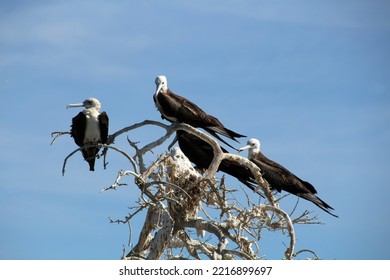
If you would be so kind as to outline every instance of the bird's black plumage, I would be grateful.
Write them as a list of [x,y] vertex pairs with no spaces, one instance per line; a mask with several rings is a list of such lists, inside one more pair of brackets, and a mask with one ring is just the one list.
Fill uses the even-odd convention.
[[[198,137],[190,133],[183,131],[177,131],[177,135],[179,147],[189,160],[193,163],[198,167],[203,169],[207,169],[210,165],[213,159],[214,155],[213,149],[211,145]],[[255,190],[257,185],[255,180],[250,170],[234,161],[223,159],[220,164],[218,170],[230,175],[236,178],[245,185],[252,190]],[[227,153],[228,151],[221,147],[223,152]]]
[[232,146],[219,137],[219,134],[238,142],[236,138],[245,137],[245,136],[228,129],[215,117],[206,113],[195,104],[187,99],[172,92],[166,85],[166,79],[163,75],[156,78],[156,85],[157,87],[156,92],[153,97],[156,105],[161,114],[162,118],[172,122],[181,122],[198,128],[202,128],[227,145],[233,148]]
[[75,143],[80,147],[84,147],[88,143],[92,147],[83,148],[81,151],[84,158],[88,163],[91,171],[94,171],[95,160],[99,151],[98,147],[93,145],[104,144],[107,142],[109,125],[109,119],[106,112],[98,112],[101,106],[99,101],[94,98],[88,98],[83,103],[67,105],[67,108],[76,107],[84,107],[86,108],[72,119],[71,130],[71,135],[74,139]]
[[253,152],[249,153],[248,158],[260,168],[264,179],[270,184],[271,188],[278,191],[278,192],[285,191],[292,194],[307,200],[313,203],[320,208],[334,217],[338,217],[330,211],[334,210],[331,206],[317,196],[317,191],[313,185],[308,182],[301,179],[284,167],[278,163],[269,159],[259,151],[260,143],[257,139],[250,139],[247,146],[240,149],[240,151],[244,149],[252,149]]
[[[74,139],[75,143],[80,147],[83,147],[85,143],[85,135],[87,119],[86,115],[82,112],[81,112],[72,119],[71,131],[71,135]],[[89,143],[92,144],[104,144],[107,142],[109,121],[108,116],[106,112],[102,112],[98,117],[100,134],[101,140],[95,143]],[[90,171],[94,171],[95,162],[96,156],[100,149],[96,146],[92,147],[84,148],[81,151],[84,158],[88,163],[90,168]]]
[[71,135],[74,139],[75,143],[80,147],[82,147],[84,144],[84,139],[86,127],[86,119],[87,121],[86,115],[82,112],[81,112],[73,118],[72,119],[71,131]]

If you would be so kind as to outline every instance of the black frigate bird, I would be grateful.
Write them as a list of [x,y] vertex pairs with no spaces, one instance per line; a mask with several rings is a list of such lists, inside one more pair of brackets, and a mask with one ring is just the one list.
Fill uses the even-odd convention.
[[[71,131],[71,135],[74,139],[75,142],[80,148],[87,144],[95,145],[98,144],[106,144],[108,136],[109,119],[106,112],[99,112],[101,105],[97,99],[93,98],[89,98],[82,102],[84,103],[70,104],[66,108],[79,107],[84,107],[86,108],[72,119]],[[84,159],[89,163],[90,171],[94,171],[95,160],[100,148],[96,146],[81,149]]]
[[242,151],[248,149],[248,158],[260,168],[264,179],[270,184],[271,188],[281,192],[282,190],[307,200],[313,203],[320,208],[334,217],[339,217],[330,212],[333,208],[317,196],[317,192],[313,185],[308,182],[302,180],[281,165],[269,159],[260,152],[260,141],[253,138],[248,140],[247,146],[240,148],[239,151]]
[[237,150],[220,138],[217,133],[238,142],[235,138],[246,137],[224,127],[222,123],[215,117],[206,113],[195,104],[185,98],[175,94],[168,88],[166,76],[157,76],[155,81],[156,87],[156,91],[153,97],[156,107],[160,111],[162,118],[172,122],[176,122],[185,123],[194,127],[202,128],[233,149]]
[[[199,168],[206,169],[210,166],[214,156],[213,148],[210,144],[196,136],[190,133],[184,131],[178,130],[177,135],[178,143],[180,148],[186,157]],[[256,181],[249,168],[243,166],[236,162],[227,159],[223,159],[220,164],[218,170],[230,175],[236,178],[245,185],[249,188],[254,191],[256,189],[257,185]],[[228,151],[221,147],[221,148],[224,153],[228,153]]]

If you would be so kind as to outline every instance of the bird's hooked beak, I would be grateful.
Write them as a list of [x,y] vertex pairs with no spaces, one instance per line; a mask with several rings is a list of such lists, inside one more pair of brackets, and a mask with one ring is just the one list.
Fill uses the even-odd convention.
[[78,107],[84,107],[84,104],[82,103],[79,103],[75,104],[70,104],[66,106],[66,109]]
[[242,152],[243,151],[251,148],[251,145],[246,145],[248,146],[245,146],[241,148],[238,149],[239,152]]
[[157,95],[159,93],[163,86],[163,83],[158,83],[160,84],[157,84],[155,95]]

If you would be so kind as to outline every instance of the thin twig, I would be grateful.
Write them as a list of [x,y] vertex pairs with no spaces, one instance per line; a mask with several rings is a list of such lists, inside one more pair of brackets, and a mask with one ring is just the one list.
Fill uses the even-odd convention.
[[169,126],[164,124],[160,122],[149,120],[145,120],[145,121],[126,127],[114,133],[108,137],[106,144],[111,144],[114,142],[115,138],[122,134],[127,132],[138,128],[147,125],[153,125],[158,126],[163,128],[168,129]]
[[57,139],[58,138],[63,135],[67,134],[71,134],[71,132],[69,131],[65,132],[53,132],[52,131],[51,136],[53,139],[50,144],[50,145],[54,144],[54,143]]
[[125,220],[121,220],[117,219],[118,220],[112,220],[109,216],[110,223],[118,223],[116,224],[123,223],[121,224],[129,223],[132,218],[144,209],[147,207],[145,205],[141,205],[133,214],[129,214],[131,215],[125,217]]
[[145,170],[141,176],[145,181],[145,179],[150,177],[150,176],[158,166],[168,158],[171,156],[168,154],[164,154],[162,155],[161,155],[155,163],[153,163],[146,171]]
[[62,176],[66,175],[65,174],[65,169],[67,161],[67,160],[77,152],[82,150],[82,147],[81,147],[77,149],[72,152],[64,159],[62,171]]
[[112,149],[120,153],[128,159],[132,165],[134,169],[134,172],[138,174],[139,172],[138,167],[136,163],[132,157],[127,154],[127,153],[120,149],[115,147],[115,146],[104,144],[100,144],[99,146],[109,149]]
[[303,249],[293,254],[293,257],[295,257],[300,254],[306,252],[310,253],[314,255],[316,260],[319,260],[320,259],[316,253],[314,251],[306,249]]

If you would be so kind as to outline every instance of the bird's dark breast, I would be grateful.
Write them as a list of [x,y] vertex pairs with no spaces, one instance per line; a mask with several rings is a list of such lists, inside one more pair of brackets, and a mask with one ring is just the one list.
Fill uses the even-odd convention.
[[207,143],[197,137],[185,132],[178,131],[177,136],[178,134],[178,140],[179,146],[182,151],[187,157],[192,162],[197,166],[201,168],[207,169],[212,161],[213,157],[213,151],[211,146]]
[[167,119],[168,121],[173,122],[180,121],[177,117],[177,112],[180,105],[166,93],[160,93],[156,96],[158,97],[154,96],[154,100],[157,108],[160,112],[163,118]]

